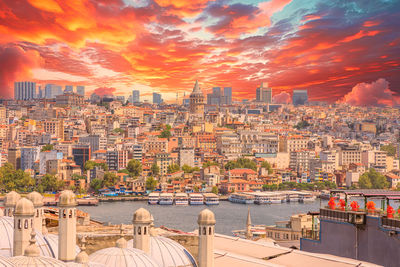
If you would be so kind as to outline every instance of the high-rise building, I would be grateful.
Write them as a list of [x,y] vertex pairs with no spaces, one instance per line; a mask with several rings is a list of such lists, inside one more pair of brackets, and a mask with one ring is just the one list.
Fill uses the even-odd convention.
[[72,148],[72,154],[76,165],[80,166],[82,170],[84,169],[84,165],[86,161],[88,161],[91,157],[91,152],[89,144],[85,145],[76,145],[76,146]]
[[41,86],[38,87],[37,97],[35,98],[39,99],[42,99],[44,96],[44,94]]
[[25,81],[23,82],[15,82],[14,85],[14,99],[17,100],[31,100],[35,98],[36,98],[36,83],[34,82]]
[[153,104],[161,104],[163,101],[161,94],[153,92]]
[[212,92],[211,94],[207,94],[207,104],[210,105],[220,105],[221,101],[221,88],[219,87],[214,87],[212,88]]
[[230,105],[232,104],[232,87],[224,87],[224,93],[222,99],[221,104]]
[[73,93],[73,86],[71,85],[66,85],[65,87],[64,94],[71,93]]
[[83,86],[76,86],[76,92],[78,95],[85,96],[85,87]]
[[267,82],[265,87],[264,88],[264,83],[261,83],[260,88],[259,86],[256,90],[256,101],[269,104],[272,103],[272,88],[269,88]]
[[132,93],[132,103],[139,103],[140,101],[140,91],[138,90],[133,90]]
[[297,106],[298,105],[303,105],[308,102],[308,91],[306,90],[293,90],[293,95],[292,97],[293,105]]
[[23,170],[32,169],[34,168],[35,160],[36,162],[39,158],[39,147],[22,147],[21,150],[21,169]]
[[61,95],[63,94],[62,87],[58,85],[52,84],[46,84],[45,89],[45,93],[44,97],[47,99],[54,99],[57,95]]

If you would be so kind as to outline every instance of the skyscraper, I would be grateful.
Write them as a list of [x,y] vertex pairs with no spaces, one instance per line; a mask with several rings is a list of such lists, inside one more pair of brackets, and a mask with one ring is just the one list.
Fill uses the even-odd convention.
[[259,86],[256,90],[256,101],[269,104],[272,103],[272,88],[269,88],[267,82],[265,87],[264,88],[264,83],[261,83],[260,88]]
[[34,82],[25,81],[23,82],[15,82],[14,85],[14,99],[17,100],[30,100],[36,98],[36,83]]
[[212,88],[212,92],[211,94],[207,94],[207,104],[210,105],[220,105],[221,101],[221,88],[219,87],[214,87]]
[[220,104],[231,105],[232,103],[232,87],[224,87],[224,91],[223,98],[221,102],[223,102]]
[[76,86],[76,93],[80,95],[85,96],[85,87],[83,86]]
[[133,90],[132,93],[132,102],[135,103],[139,103],[140,101],[140,91],[138,90]]
[[293,90],[293,95],[292,97],[293,105],[297,106],[298,105],[304,105],[307,101],[308,103],[308,91],[306,90]]
[[50,84],[46,84],[45,89],[45,98],[48,99],[54,99],[57,95],[61,95],[63,94],[62,87],[60,85]]
[[153,104],[161,104],[163,102],[161,94],[153,92]]

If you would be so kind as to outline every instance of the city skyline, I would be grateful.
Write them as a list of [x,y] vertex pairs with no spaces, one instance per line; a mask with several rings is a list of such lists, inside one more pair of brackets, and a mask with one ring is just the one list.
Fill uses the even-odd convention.
[[386,1],[369,3],[342,1],[326,2],[319,0],[305,2],[298,0],[245,1],[193,1],[189,4],[178,1],[78,1],[73,3],[51,0],[41,1],[33,0],[18,2],[2,0],[1,5],[0,28],[0,97],[13,98],[14,82],[23,81],[32,81],[38,84],[85,85],[87,96],[94,92],[101,94],[129,95],[133,89],[140,90],[140,96],[150,100],[154,91],[161,93],[167,102],[174,102],[177,93],[182,96],[191,92],[195,79],[199,81],[204,94],[211,93],[213,86],[232,87],[233,99],[255,98],[256,89],[263,82],[267,82],[272,89],[275,96],[284,102],[294,89],[307,89],[310,101],[343,101],[356,105],[395,105],[400,102],[399,47],[400,34],[395,30],[399,25],[397,18],[400,12],[400,4],[396,1]]

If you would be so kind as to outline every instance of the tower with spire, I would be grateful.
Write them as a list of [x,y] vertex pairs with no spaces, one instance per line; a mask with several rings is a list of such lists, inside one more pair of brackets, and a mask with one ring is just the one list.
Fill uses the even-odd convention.
[[202,117],[204,116],[204,107],[205,103],[204,102],[205,98],[203,93],[200,88],[197,79],[196,81],[192,92],[190,95],[190,106],[189,104],[190,109],[190,113],[195,116]]
[[248,212],[246,224],[246,237],[247,239],[251,239],[253,235],[252,236],[251,227],[252,223],[251,222],[250,210],[248,207]]

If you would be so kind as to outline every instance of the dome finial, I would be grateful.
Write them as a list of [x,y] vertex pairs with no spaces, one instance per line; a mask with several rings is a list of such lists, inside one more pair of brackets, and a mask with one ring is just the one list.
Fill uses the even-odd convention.
[[87,237],[83,236],[80,243],[80,248],[81,250],[76,257],[75,260],[76,263],[85,264],[87,264],[89,261],[89,257],[87,253],[86,252],[86,242],[87,244],[86,238]]
[[48,234],[48,230],[46,226],[46,220],[47,219],[43,218],[42,223],[42,233],[43,235],[47,235]]
[[34,229],[33,228],[31,234],[31,238],[29,241],[30,244],[29,245],[25,250],[24,253],[25,256],[32,257],[36,257],[40,255],[40,252],[38,247],[36,244],[36,237],[35,239],[36,234]]
[[122,223],[120,226],[120,234],[121,238],[116,241],[116,247],[121,248],[127,248],[127,242],[124,237],[125,236],[124,231],[124,226]]

